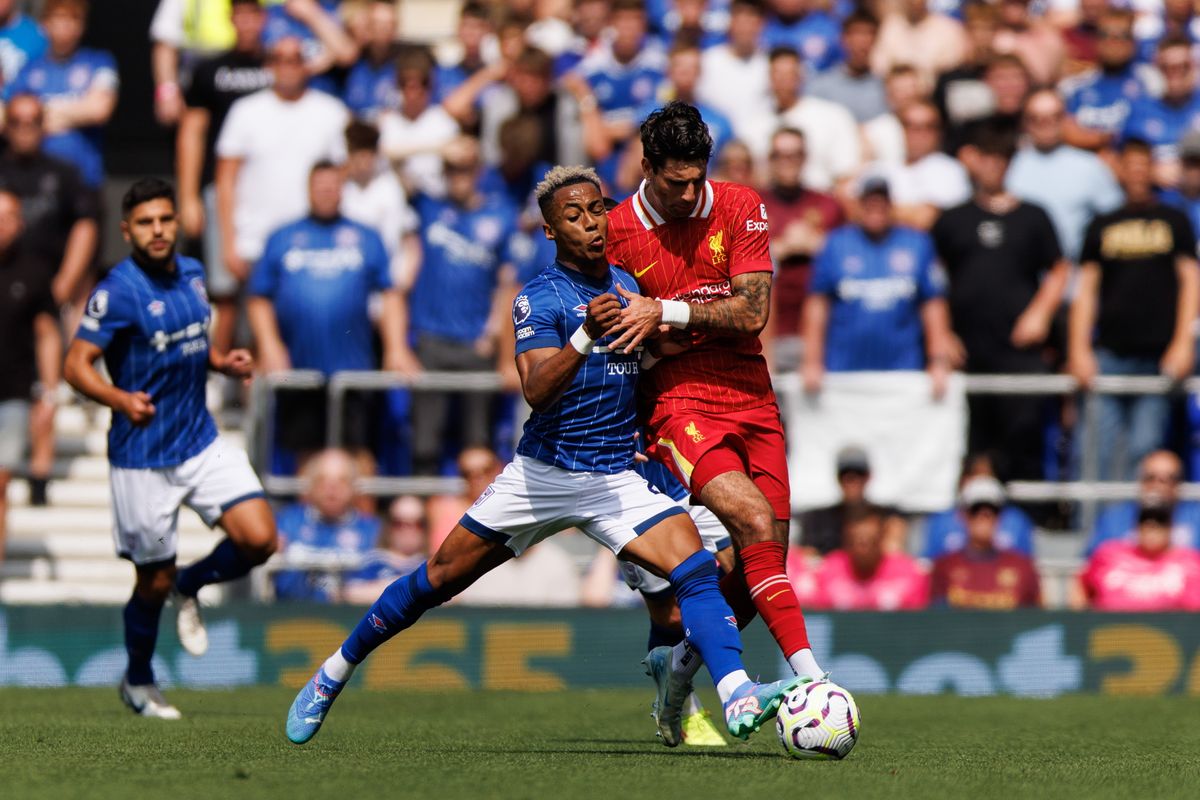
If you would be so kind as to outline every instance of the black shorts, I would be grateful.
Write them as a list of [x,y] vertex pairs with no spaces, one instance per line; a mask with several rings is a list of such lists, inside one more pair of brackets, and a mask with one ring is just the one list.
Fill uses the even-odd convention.
[[[281,391],[276,394],[276,413],[275,444],[295,453],[319,450],[326,446],[328,397],[324,389]],[[379,392],[351,392],[344,394],[342,433],[341,441],[333,444],[349,449],[373,449],[377,439],[381,405]]]

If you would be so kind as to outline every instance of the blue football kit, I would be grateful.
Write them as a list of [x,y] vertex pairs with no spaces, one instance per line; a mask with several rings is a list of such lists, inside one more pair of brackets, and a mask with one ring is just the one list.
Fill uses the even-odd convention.
[[274,306],[279,330],[295,369],[316,369],[328,374],[341,370],[367,370],[375,368],[372,325],[366,311],[370,294],[392,288],[387,250],[376,231],[340,216],[332,220],[321,220],[310,216],[281,228],[270,236],[247,285],[249,295],[269,298]]
[[108,457],[113,466],[136,469],[154,468],[178,465],[201,452],[217,438],[216,426],[206,407],[206,384],[209,366],[208,326],[210,318],[203,265],[193,259],[178,255],[174,273],[154,273],[141,269],[130,257],[117,264],[99,284],[89,300],[76,337],[101,347],[114,386],[126,392],[146,392],[157,411],[144,426],[135,426],[124,414],[114,413],[108,437]]
[[419,217],[423,259],[410,297],[410,327],[417,335],[430,334],[459,342],[473,342],[482,335],[491,311],[494,293],[504,266],[515,262],[512,250],[518,233],[517,210],[500,197],[490,196],[477,208],[464,208],[449,200],[418,196],[414,204]]
[[933,242],[926,233],[899,226],[893,227],[879,240],[872,240],[858,225],[846,225],[831,233],[816,259],[810,292],[826,296],[830,304],[825,360],[828,371],[919,370],[925,367],[924,334],[919,308],[927,301],[945,295],[945,279],[936,263]]
[[[586,359],[569,388],[549,410],[532,412],[517,448],[518,453],[567,470],[614,473],[630,469],[635,451],[635,386],[638,373],[639,354],[610,353],[601,344]],[[598,280],[556,263],[527,283],[515,302],[513,313],[517,354],[540,348],[562,348],[585,319],[587,305],[592,299],[607,292],[617,295],[616,286],[637,293],[637,281],[625,271],[613,267],[608,277]]]
[[[116,63],[110,52],[81,48],[64,60],[55,59],[49,52],[29,61],[14,80],[5,87],[4,98],[6,102],[17,94],[31,94],[37,96],[43,104],[57,100],[79,100],[95,87],[117,89],[118,81]],[[77,166],[85,183],[92,188],[100,187],[104,179],[103,156],[103,126],[96,125],[70,129],[46,135],[43,144],[44,153]]]

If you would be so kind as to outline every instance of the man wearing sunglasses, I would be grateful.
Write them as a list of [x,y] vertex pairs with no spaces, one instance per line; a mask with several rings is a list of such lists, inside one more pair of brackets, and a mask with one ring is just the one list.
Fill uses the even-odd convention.
[[1178,456],[1168,450],[1157,450],[1147,455],[1140,465],[1138,479],[1139,498],[1111,505],[1100,514],[1085,548],[1085,555],[1090,556],[1103,543],[1115,540],[1133,541],[1136,533],[1139,506],[1145,504],[1165,505],[1171,512],[1171,537],[1173,546],[1186,547],[1200,547],[1200,503],[1180,499],[1180,488],[1183,478],[1183,465]]

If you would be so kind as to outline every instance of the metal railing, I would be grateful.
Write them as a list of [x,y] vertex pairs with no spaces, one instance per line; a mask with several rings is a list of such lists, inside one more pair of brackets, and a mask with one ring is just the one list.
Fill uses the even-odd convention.
[[[1083,420],[1080,481],[1014,481],[1007,486],[1013,499],[1025,502],[1069,501],[1081,503],[1083,528],[1090,528],[1098,503],[1137,497],[1136,482],[1098,482],[1100,458],[1098,443],[1098,399],[1105,395],[1136,395],[1178,392],[1200,393],[1200,377],[1192,377],[1180,382],[1157,376],[1098,376],[1089,391],[1081,392],[1076,379],[1065,375],[966,375],[965,382],[967,394],[1064,396],[1079,393],[1083,403]],[[336,446],[341,442],[346,394],[350,391],[383,391],[399,388],[420,391],[499,393],[502,389],[498,374],[487,372],[425,372],[413,379],[394,373],[370,371],[335,372],[328,380],[316,370],[295,370],[268,375],[254,383],[249,439],[252,447],[252,458],[271,494],[295,494],[303,487],[300,478],[269,474],[267,469],[273,441],[274,400],[277,392],[322,389],[327,392],[327,445]],[[367,494],[376,495],[457,493],[462,487],[461,479],[442,477],[374,477],[362,479],[359,489]],[[803,391],[798,374],[776,375],[774,383],[779,395]],[[1200,500],[1200,482],[1181,486],[1182,497]]]

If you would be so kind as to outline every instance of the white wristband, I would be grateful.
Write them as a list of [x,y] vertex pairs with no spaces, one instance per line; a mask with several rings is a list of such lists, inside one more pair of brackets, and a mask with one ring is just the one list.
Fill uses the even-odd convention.
[[682,301],[666,300],[660,300],[662,307],[662,322],[678,329],[686,329],[690,319],[690,304]]
[[595,345],[596,341],[589,336],[582,324],[571,336],[569,342],[579,353],[586,356],[591,353]]

